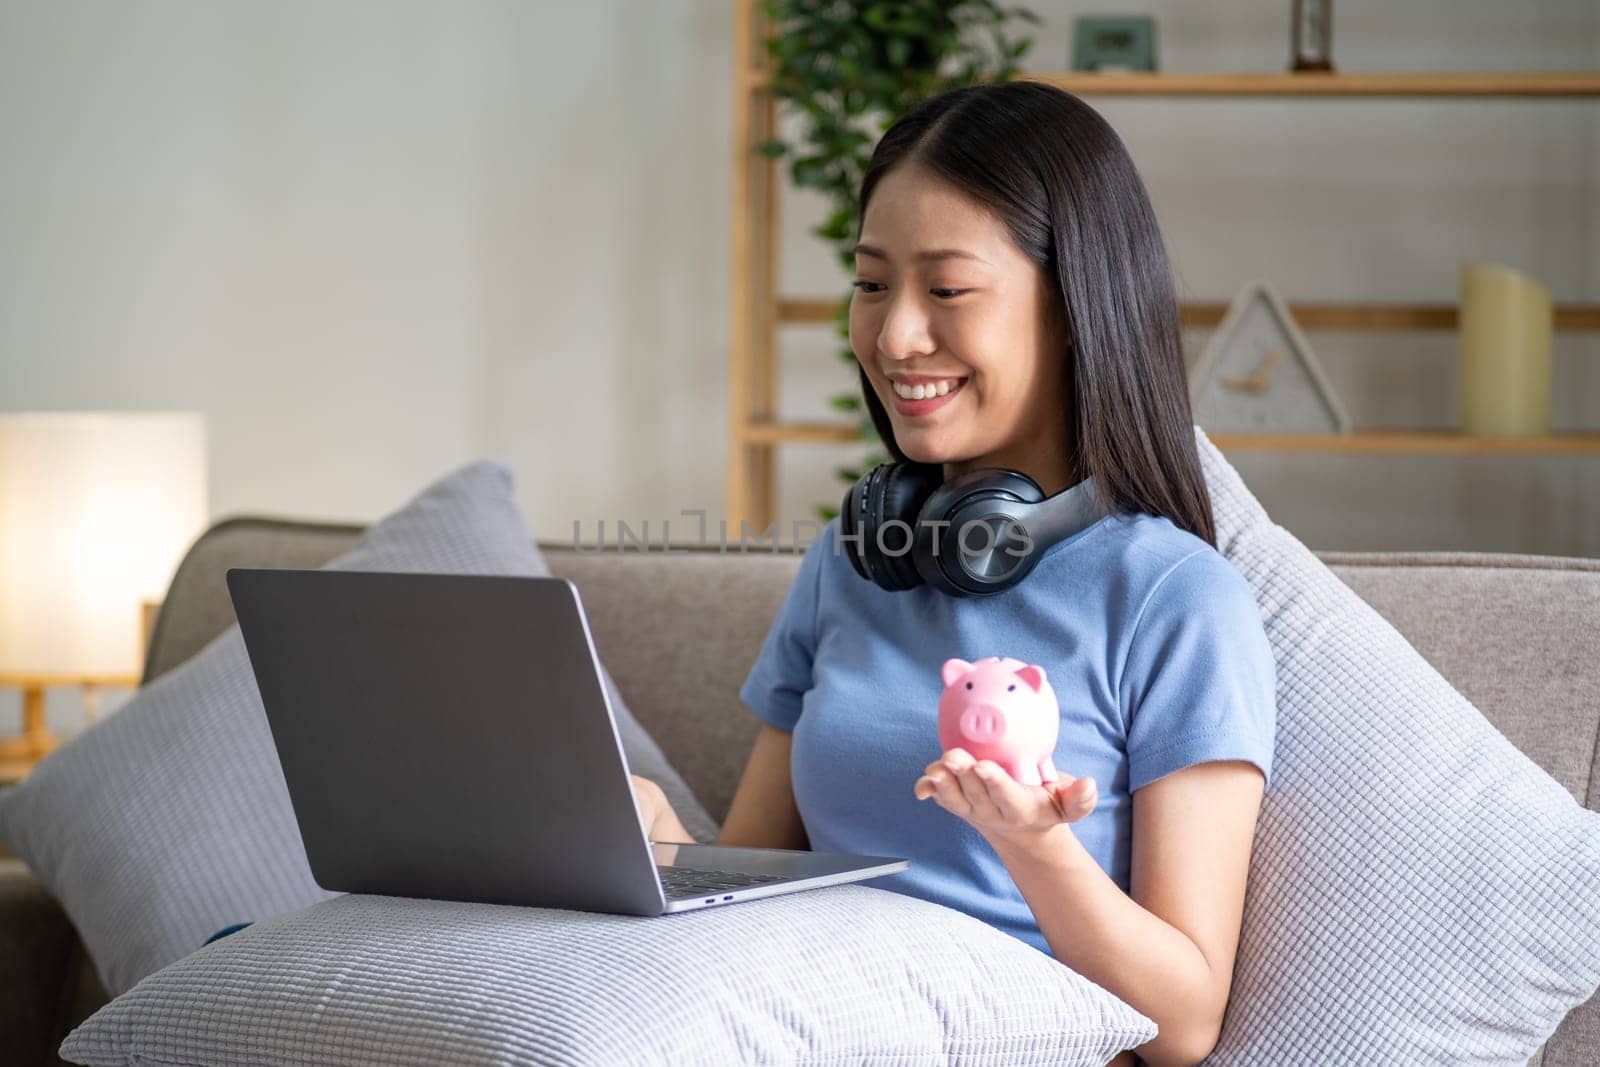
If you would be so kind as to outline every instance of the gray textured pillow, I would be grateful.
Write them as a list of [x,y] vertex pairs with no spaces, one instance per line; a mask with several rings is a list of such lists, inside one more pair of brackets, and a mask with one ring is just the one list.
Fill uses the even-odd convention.
[[1593,994],[1600,980],[1600,815],[1583,809],[1560,784],[1519,750],[1425,661],[1396,630],[1265,512],[1202,431],[1195,432],[1213,504],[1219,547],[1255,590],[1278,671],[1278,726],[1273,785],[1265,797],[1255,839],[1234,988],[1221,1040],[1208,1063],[1235,1065],[1337,1062],[1524,1064],[1570,1009]]
[[[50,756],[20,785],[0,795],[0,834],[62,905],[81,935],[103,983],[113,995],[202,945],[208,936],[227,925],[289,911],[329,897],[311,877],[255,682],[237,627],[232,626],[185,664],[152,682],[127,704]],[[443,477],[400,510],[369,528],[359,546],[326,565],[335,569],[540,576],[550,574],[513,499],[511,471],[499,461],[485,460]],[[631,771],[660,783],[691,834],[705,842],[715,837],[716,826],[623,703],[608,672],[604,673]]]
[[149,977],[79,1026],[62,1045],[63,1057],[82,1064],[234,1063],[390,1065],[477,1064],[885,1064],[1102,1065],[1116,1053],[1154,1038],[1156,1025],[1115,996],[1024,943],[954,909],[879,889],[849,884],[662,917],[650,918],[351,894],[262,922],[212,944]]

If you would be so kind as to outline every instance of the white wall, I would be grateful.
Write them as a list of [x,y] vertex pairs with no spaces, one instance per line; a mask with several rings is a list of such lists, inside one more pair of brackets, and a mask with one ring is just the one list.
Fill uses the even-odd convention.
[[[104,3],[0,1],[0,409],[187,408],[210,417],[212,510],[370,520],[397,506],[429,479],[481,455],[504,455],[518,474],[519,497],[537,536],[569,540],[574,522],[722,507],[731,13],[725,4],[705,2],[190,2]],[[71,730],[81,715],[73,692],[51,694],[52,722]],[[16,721],[16,693],[0,689],[0,730]]]
[[685,499],[720,508],[726,277],[730,20],[723,4],[346,2],[0,3],[0,276],[0,409],[184,407],[210,416],[214,513],[250,510],[368,520],[400,504],[426,480],[485,453],[512,461],[530,520],[540,536],[570,537],[572,519],[663,509]]
[[[570,539],[573,521],[660,520],[723,505],[732,5],[721,0],[152,2],[0,1],[0,409],[188,408],[210,416],[213,515],[251,511],[370,521],[439,474],[483,454],[508,458],[536,536]],[[1462,256],[1497,258],[1543,277],[1561,301],[1597,301],[1596,101],[1148,101],[1096,98],[1140,164],[1164,225],[1185,299],[1226,300],[1248,277],[1268,276],[1289,299],[1452,301]],[[1238,465],[1274,516],[1316,548],[1471,548],[1600,555],[1600,460],[1583,459],[1237,456]],[[1510,6],[1496,0],[1339,3],[1333,56],[1343,70],[1594,68],[1600,27],[1584,0]],[[1453,335],[1313,335],[1311,341],[1359,424],[1449,426],[1454,417]],[[1175,70],[1281,69],[1288,52],[1288,5],[1274,0],[1136,4],[1156,17],[1162,67]],[[784,412],[793,417],[827,417],[826,397],[853,382],[826,327],[785,329]],[[844,283],[828,249],[809,234],[817,204],[796,194],[784,202],[783,272],[788,296],[834,296]],[[1596,343],[1568,336],[1556,345],[1557,426],[1600,425]],[[782,462],[784,523],[843,492],[831,469],[857,456],[849,447],[789,449]],[[1033,69],[1064,68],[1077,3],[1039,0]]]

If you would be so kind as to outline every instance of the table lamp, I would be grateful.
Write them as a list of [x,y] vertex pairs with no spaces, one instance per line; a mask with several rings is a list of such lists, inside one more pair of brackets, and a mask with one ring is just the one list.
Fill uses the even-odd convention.
[[45,719],[45,690],[52,686],[137,685],[142,668],[144,603],[161,598],[179,560],[208,521],[205,421],[199,414],[127,412],[32,412],[0,414],[0,684],[22,689],[22,734],[0,737],[0,761],[27,769],[56,745]]

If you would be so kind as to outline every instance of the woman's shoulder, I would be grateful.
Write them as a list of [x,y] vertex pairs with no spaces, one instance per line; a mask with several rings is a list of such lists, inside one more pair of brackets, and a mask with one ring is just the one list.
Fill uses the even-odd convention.
[[1142,515],[1125,527],[1130,552],[1144,560],[1143,580],[1132,584],[1128,603],[1130,624],[1127,631],[1133,678],[1154,671],[1162,660],[1199,656],[1207,660],[1202,669],[1213,672],[1227,665],[1246,665],[1255,677],[1270,678],[1275,662],[1255,588],[1224,554],[1203,539],[1172,524],[1168,519]]
[[1194,557],[1226,563],[1226,559],[1217,549],[1195,534],[1177,526],[1165,516],[1157,516],[1142,512],[1122,512],[1109,517],[1107,524],[1111,542],[1132,561],[1162,570]]
[[840,519],[835,516],[821,524],[814,521],[796,522],[794,530],[793,551],[803,554],[794,578],[808,583],[814,590],[826,586],[835,586],[856,575],[849,559],[846,545],[850,538],[840,536]]
[[1164,516],[1135,512],[1113,516],[1109,522],[1110,540],[1129,569],[1144,574],[1146,588],[1152,591],[1158,586],[1170,586],[1169,593],[1188,593],[1187,599],[1203,595],[1253,598],[1249,583],[1226,556],[1201,537],[1177,526]]

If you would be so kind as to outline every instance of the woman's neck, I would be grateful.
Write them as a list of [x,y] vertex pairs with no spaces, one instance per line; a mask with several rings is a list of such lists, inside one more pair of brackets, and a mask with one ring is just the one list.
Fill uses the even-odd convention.
[[1047,445],[1040,447],[1023,447],[997,451],[974,459],[943,464],[944,479],[948,480],[961,473],[982,468],[1002,467],[1020,471],[1034,480],[1048,498],[1072,486],[1082,479],[1073,478],[1071,452],[1067,447],[1060,445]]

